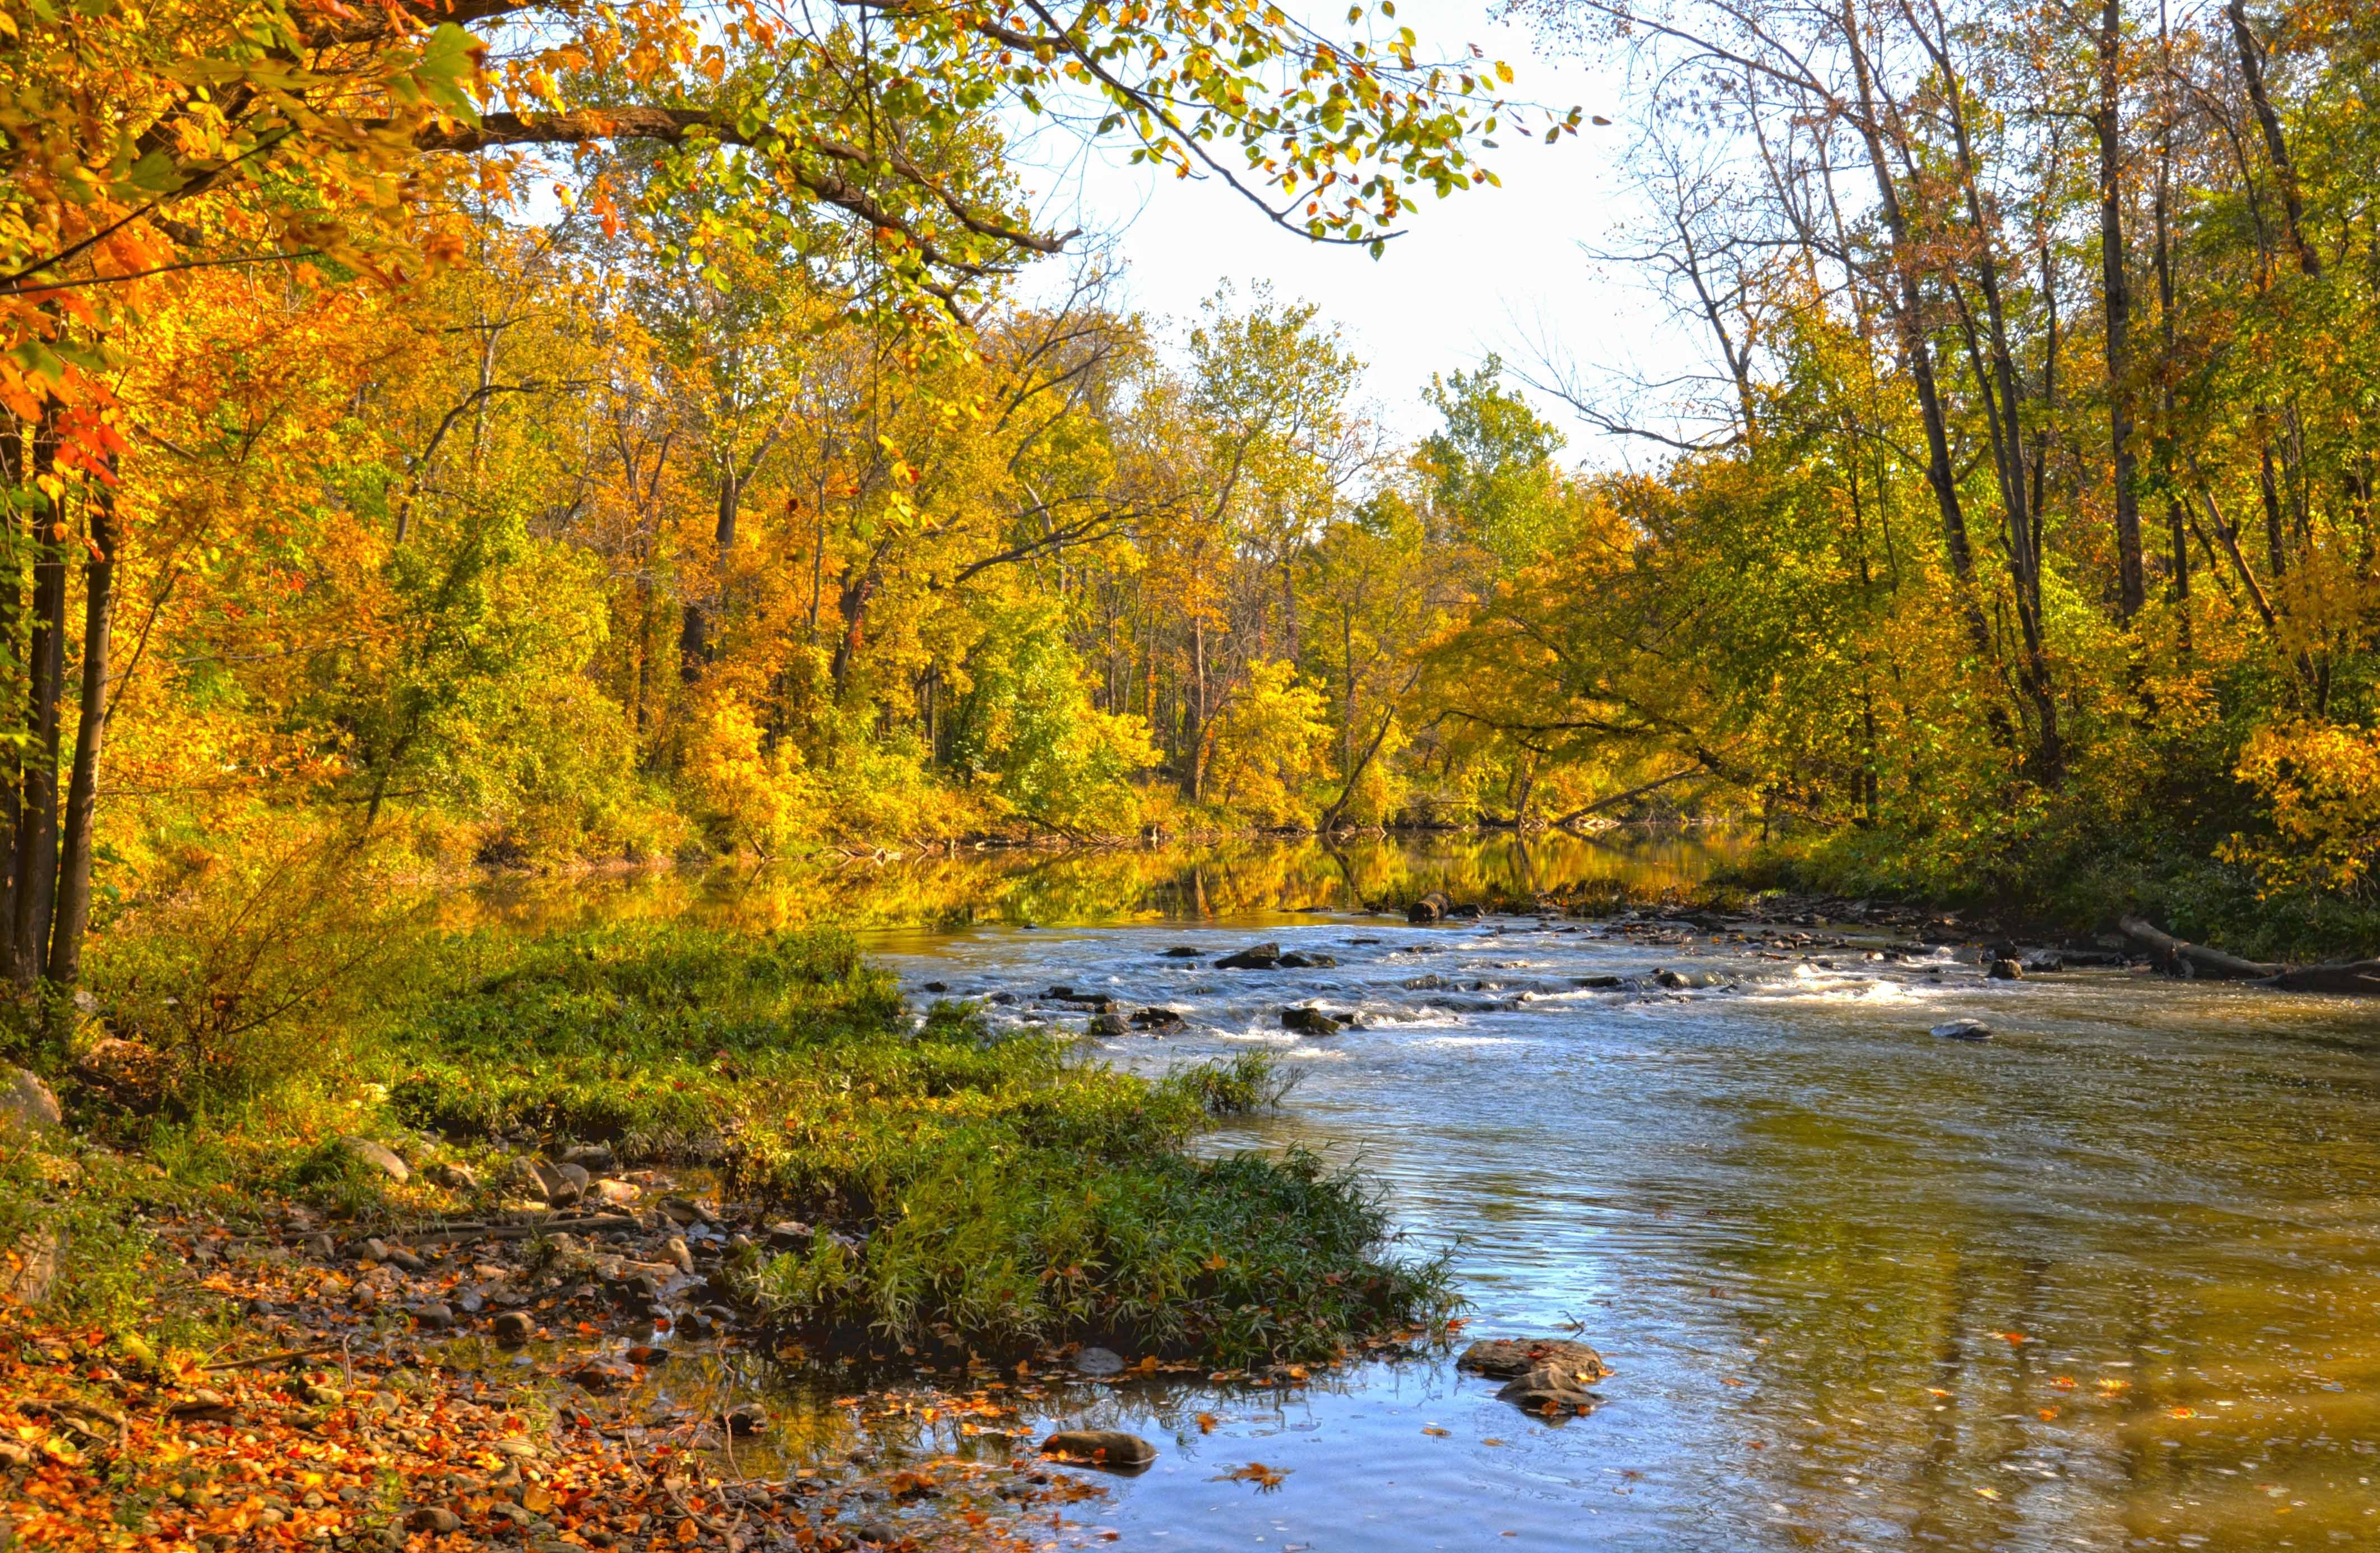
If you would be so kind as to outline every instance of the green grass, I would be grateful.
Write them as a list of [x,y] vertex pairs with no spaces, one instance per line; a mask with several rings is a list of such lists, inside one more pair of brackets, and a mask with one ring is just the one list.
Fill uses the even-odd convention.
[[903,1008],[891,981],[836,934],[792,934],[759,940],[678,926],[572,932],[530,941],[480,936],[446,941],[415,998],[390,1014],[391,1104],[401,1122],[454,1138],[611,1142],[632,1158],[715,1161],[732,1195],[847,1231],[856,1250],[824,1236],[805,1257],[749,1258],[742,1270],[756,1299],[784,1324],[842,1341],[939,1353],[1013,1353],[1087,1339],[1229,1364],[1327,1359],[1355,1339],[1441,1318],[1452,1306],[1444,1262],[1392,1256],[1387,1217],[1358,1178],[1301,1154],[1192,1159],[1183,1147],[1216,1117],[1261,1109],[1287,1086],[1264,1057],[1196,1066],[1153,1083],[1081,1060],[1073,1040],[1050,1035],[996,1038],[971,1006],[939,1002],[920,1019]]

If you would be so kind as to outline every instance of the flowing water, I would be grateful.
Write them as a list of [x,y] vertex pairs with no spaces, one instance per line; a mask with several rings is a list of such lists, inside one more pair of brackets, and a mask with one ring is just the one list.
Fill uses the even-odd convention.
[[[1159,1442],[1158,1464],[1077,1510],[1072,1540],[1182,1549],[2327,1547],[2380,1544],[2380,1010],[2105,969],[1995,983],[1952,953],[1877,963],[1852,950],[1788,949],[1521,916],[1417,928],[1360,907],[1433,883],[1457,895],[1618,877],[1638,885],[1695,875],[1728,841],[1621,837],[1589,843],[1250,848],[1228,856],[1002,861],[880,883],[928,906],[862,908],[876,886],[813,884],[917,997],[1010,995],[996,1022],[1081,1021],[1038,995],[1054,982],[1184,1013],[1186,1034],[1096,1042],[1099,1057],[1142,1071],[1261,1046],[1303,1075],[1281,1111],[1224,1128],[1208,1147],[1306,1146],[1375,1173],[1415,1254],[1452,1248],[1475,1336],[1577,1333],[1613,1365],[1597,1412],[1554,1423],[1524,1415],[1445,1361],[1368,1364],[1288,1391],[1149,1381],[1086,1388],[1049,1405],[1041,1422],[1115,1422]],[[1262,940],[1337,956],[1338,969],[1226,973],[1160,955],[1177,944],[1219,953]],[[1281,1032],[1281,1008],[1307,1001],[1363,1013],[1362,1026],[1321,1039]],[[714,881],[696,905],[744,920],[817,914]],[[1642,982],[1658,966],[1722,973],[1734,986],[1666,992]],[[1963,1015],[1996,1029],[1988,1043],[1937,1039],[1927,1027]],[[1273,1488],[1224,1474],[1256,1462],[1284,1474]]]

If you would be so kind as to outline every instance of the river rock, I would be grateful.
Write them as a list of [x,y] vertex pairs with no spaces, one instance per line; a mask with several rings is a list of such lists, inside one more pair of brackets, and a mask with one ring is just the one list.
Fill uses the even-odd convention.
[[1311,1036],[1330,1036],[1339,1034],[1344,1026],[1342,1022],[1320,1010],[1310,1006],[1284,1008],[1280,1016],[1282,1028]]
[[377,1141],[350,1134],[337,1140],[338,1147],[352,1159],[399,1183],[408,1181],[411,1171],[404,1161],[393,1149]]
[[1119,1374],[1127,1366],[1124,1358],[1113,1351],[1101,1346],[1087,1346],[1077,1352],[1072,1361],[1073,1367],[1080,1374],[1095,1377],[1104,1377]]
[[1553,1366],[1585,1382],[1603,1378],[1611,1373],[1596,1350],[1583,1342],[1560,1339],[1491,1339],[1473,1341],[1457,1359],[1458,1368],[1495,1377],[1522,1378],[1542,1366]]
[[1603,1377],[1560,1365],[1543,1364],[1506,1382],[1498,1391],[1499,1398],[1534,1413],[1591,1412],[1601,1401],[1588,1389]]
[[35,1134],[55,1131],[62,1123],[62,1110],[55,1094],[44,1081],[26,1069],[14,1067],[0,1071],[0,1129]]
[[1985,973],[1988,979],[2011,981],[2022,979],[2025,968],[2015,959],[2003,958],[1995,960],[1989,965]]
[[1043,1454],[1059,1457],[1070,1462],[1120,1470],[1137,1470],[1155,1461],[1157,1450],[1148,1441],[1123,1432],[1109,1430],[1061,1430],[1042,1440],[1039,1449]]
[[1439,921],[1446,916],[1451,904],[1444,892],[1432,891],[1411,904],[1406,910],[1409,922],[1417,924]]
[[606,1178],[591,1182],[586,1199],[596,1206],[616,1208],[631,1207],[639,1201],[644,1190],[636,1183],[616,1179]]
[[1572,985],[1583,989],[1615,989],[1625,986],[1623,978],[1617,975],[1605,974],[1572,977]]
[[1160,952],[1162,957],[1173,959],[1196,959],[1202,957],[1203,952],[1196,947],[1184,945],[1171,946]]
[[1339,964],[1335,957],[1326,953],[1293,951],[1282,954],[1278,962],[1281,968],[1336,968]]
[[516,1310],[504,1312],[497,1316],[492,1325],[492,1333],[497,1341],[509,1346],[526,1343],[534,1336],[536,1326],[534,1319],[527,1313]]
[[1722,978],[1716,974],[1705,972],[1684,972],[1666,968],[1656,971],[1655,981],[1664,989],[1709,989],[1722,985]]
[[453,1191],[465,1192],[476,1190],[480,1183],[476,1172],[468,1165],[457,1162],[440,1162],[428,1167],[423,1173],[433,1183]]
[[728,1409],[723,1417],[729,1433],[738,1437],[748,1437],[766,1432],[771,1421],[770,1416],[760,1404],[748,1402]]
[[1216,968],[1267,970],[1277,968],[1282,956],[1280,946],[1276,941],[1255,945],[1215,961]]
[[562,1155],[562,1163],[566,1166],[578,1166],[591,1173],[611,1171],[616,1163],[614,1151],[610,1146],[601,1144],[589,1144],[574,1147]]
[[2068,966],[2068,956],[2065,952],[2055,949],[2035,949],[2018,957],[2020,967],[2025,974],[2051,974],[2063,972]]
[[1988,1025],[1981,1021],[1970,1018],[1949,1021],[1932,1026],[1929,1033],[1936,1037],[1969,1041],[1982,1041],[1991,1039],[1994,1033]]
[[1151,1006],[1137,1011],[1131,1017],[1130,1024],[1152,1033],[1175,1031],[1184,1027],[1185,1021],[1181,1013],[1169,1008]]
[[1112,1037],[1123,1036],[1127,1030],[1126,1021],[1123,1016],[1112,1012],[1102,1012],[1094,1015],[1087,1024],[1086,1034],[1093,1037]]

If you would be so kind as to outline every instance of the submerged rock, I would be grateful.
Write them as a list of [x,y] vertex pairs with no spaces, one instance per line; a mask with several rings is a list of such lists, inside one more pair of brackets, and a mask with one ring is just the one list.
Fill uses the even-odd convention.
[[1042,1454],[1059,1457],[1070,1462],[1121,1470],[1132,1470],[1147,1466],[1156,1459],[1157,1450],[1145,1439],[1116,1430],[1061,1430],[1043,1439],[1039,1448]]
[[1457,1360],[1460,1368],[1507,1379],[1498,1397],[1531,1411],[1548,1413],[1589,1411],[1599,1402],[1590,1389],[1612,1373],[1596,1350],[1585,1343],[1564,1340],[1485,1340],[1472,1343]]
[[1623,978],[1617,975],[1604,974],[1598,975],[1577,977],[1572,978],[1573,985],[1582,989],[1617,989],[1626,985]]
[[1281,955],[1278,964],[1281,968],[1336,968],[1339,964],[1335,957],[1326,953],[1293,951]]
[[1178,945],[1168,948],[1161,952],[1162,957],[1175,959],[1195,959],[1202,957],[1203,951],[1192,946]]
[[1255,945],[1215,961],[1216,968],[1267,970],[1277,968],[1281,959],[1281,947],[1276,941]]
[[1936,1037],[1970,1041],[1982,1041],[1991,1039],[1994,1033],[1988,1025],[1981,1021],[1970,1018],[1950,1021],[1932,1026],[1929,1033]]

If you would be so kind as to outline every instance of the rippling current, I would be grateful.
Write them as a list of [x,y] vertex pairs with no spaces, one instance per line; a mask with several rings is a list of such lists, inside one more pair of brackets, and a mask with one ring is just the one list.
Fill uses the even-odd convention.
[[[1837,927],[1852,949],[1765,948],[1694,930],[1629,936],[1602,924],[1505,916],[1426,927],[1350,910],[1287,912],[1295,886],[1218,916],[1122,891],[1106,923],[1095,900],[1062,927],[999,918],[868,934],[914,996],[992,997],[995,1021],[1083,1023],[1041,993],[1054,983],[1184,1013],[1184,1033],[1086,1043],[1087,1052],[1140,1072],[1262,1046],[1303,1075],[1282,1110],[1217,1133],[1207,1147],[1306,1146],[1375,1173],[1415,1255],[1451,1246],[1475,1336],[1577,1332],[1615,1368],[1594,1413],[1552,1424],[1522,1414],[1446,1363],[1369,1364],[1294,1393],[1106,1388],[1087,1409],[1158,1441],[1161,1460],[1085,1511],[1086,1535],[1147,1548],[2267,1548],[2380,1545],[2380,1010],[2099,969],[1989,983],[1968,950],[1879,963],[1863,955],[1885,940]],[[1213,956],[1261,940],[1337,957],[1336,969],[1234,973],[1161,955],[1179,945]],[[1362,1013],[1360,1025],[1326,1038],[1283,1033],[1280,1010],[1305,1001]],[[1734,986],[1667,992],[1645,981],[1658,967],[1719,973]],[[1927,1027],[1964,1016],[1993,1026],[1988,1043],[1936,1039]],[[1222,1474],[1256,1460],[1287,1475],[1271,1490]]]

